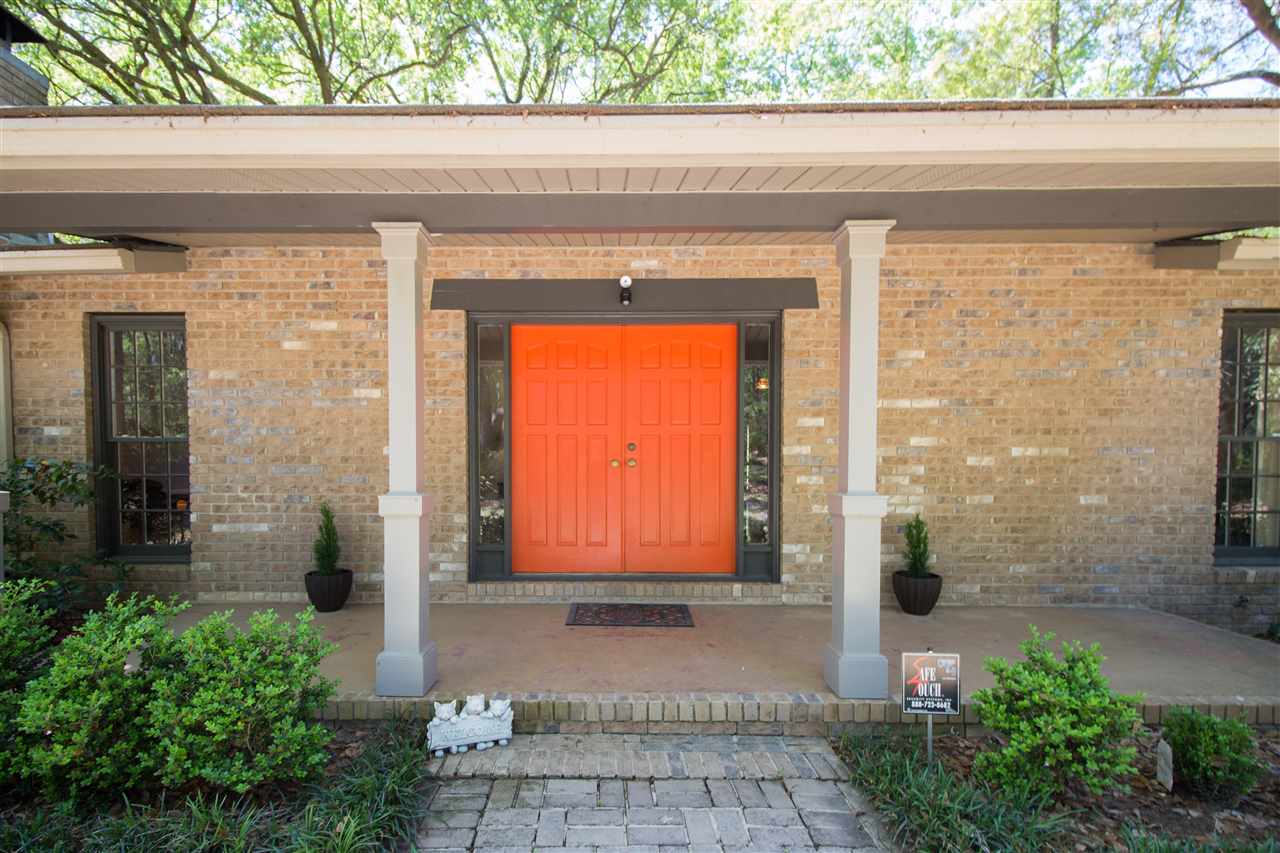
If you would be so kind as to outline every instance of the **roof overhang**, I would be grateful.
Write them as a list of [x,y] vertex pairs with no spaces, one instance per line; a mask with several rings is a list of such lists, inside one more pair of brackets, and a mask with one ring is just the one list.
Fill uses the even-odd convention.
[[191,238],[230,233],[368,233],[371,220],[414,217],[443,234],[654,233],[830,233],[846,218],[895,218],[900,233],[945,234],[1001,229],[1009,233],[1119,233],[1165,239],[1280,223],[1280,101],[1186,101],[1077,104],[842,105],[687,108],[219,108],[39,109],[0,111],[0,203],[0,230],[50,230]]
[[182,248],[132,248],[80,246],[0,250],[0,275],[34,275],[58,273],[88,274],[93,273],[154,273],[181,272],[187,270],[186,253]]
[[1154,267],[1164,269],[1255,270],[1269,270],[1280,271],[1280,238],[1236,238],[1227,240],[1186,240],[1155,246]]

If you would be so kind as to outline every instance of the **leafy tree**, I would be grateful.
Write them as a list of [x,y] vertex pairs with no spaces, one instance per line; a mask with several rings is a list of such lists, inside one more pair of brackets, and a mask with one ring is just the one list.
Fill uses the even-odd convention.
[[24,46],[23,55],[50,78],[56,103],[445,103],[469,100],[528,103],[1133,96],[1165,94],[1269,92],[1280,86],[1280,0],[543,0],[40,0],[17,0],[9,5],[51,39],[48,46]]

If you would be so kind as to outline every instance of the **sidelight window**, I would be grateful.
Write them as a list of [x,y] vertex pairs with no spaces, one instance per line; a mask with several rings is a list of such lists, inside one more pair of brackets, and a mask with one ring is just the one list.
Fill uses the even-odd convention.
[[495,324],[481,324],[476,327],[476,399],[477,491],[479,515],[478,542],[483,545],[501,545],[505,542],[506,446],[504,328]]
[[768,324],[746,323],[742,376],[743,430],[743,542],[748,545],[765,545],[771,542],[771,453],[772,439],[771,348],[772,326]]

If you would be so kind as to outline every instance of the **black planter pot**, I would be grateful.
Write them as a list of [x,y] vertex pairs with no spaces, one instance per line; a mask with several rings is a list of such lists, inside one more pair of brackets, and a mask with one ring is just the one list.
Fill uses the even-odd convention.
[[902,610],[910,615],[928,615],[934,607],[939,597],[942,586],[942,576],[930,573],[924,577],[914,577],[903,571],[896,571],[892,577],[893,591]]
[[333,574],[322,574],[315,571],[308,572],[305,576],[305,585],[310,602],[318,612],[333,612],[342,608],[350,593],[353,581],[353,574],[351,570],[341,569]]

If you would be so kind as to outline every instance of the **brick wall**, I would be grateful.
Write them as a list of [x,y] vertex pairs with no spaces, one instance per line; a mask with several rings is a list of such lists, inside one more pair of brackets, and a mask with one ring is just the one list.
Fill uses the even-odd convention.
[[[1147,604],[1240,628],[1267,621],[1280,605],[1276,569],[1215,573],[1211,561],[1218,338],[1223,307],[1280,307],[1280,274],[1156,271],[1148,247],[1116,245],[893,246],[884,263],[881,314],[881,491],[890,496],[883,571],[899,567],[900,525],[918,510],[930,521],[947,604]],[[87,312],[180,311],[188,318],[195,551],[187,589],[204,600],[299,600],[319,498],[334,503],[348,565],[358,570],[357,600],[379,600],[381,535],[375,496],[385,489],[385,309],[382,262],[373,248],[282,248],[193,250],[185,275],[0,278],[0,315],[12,331],[18,452],[84,458],[88,453]],[[432,594],[443,600],[557,599],[597,595],[798,603],[827,601],[830,569],[826,496],[835,488],[838,278],[829,246],[591,249],[433,248],[430,269],[447,277],[817,276],[821,309],[788,312],[784,321],[783,584],[466,584],[465,325],[461,312],[432,312],[426,328],[427,482],[435,503],[432,534]],[[174,570],[138,569],[137,577],[173,586]]]

